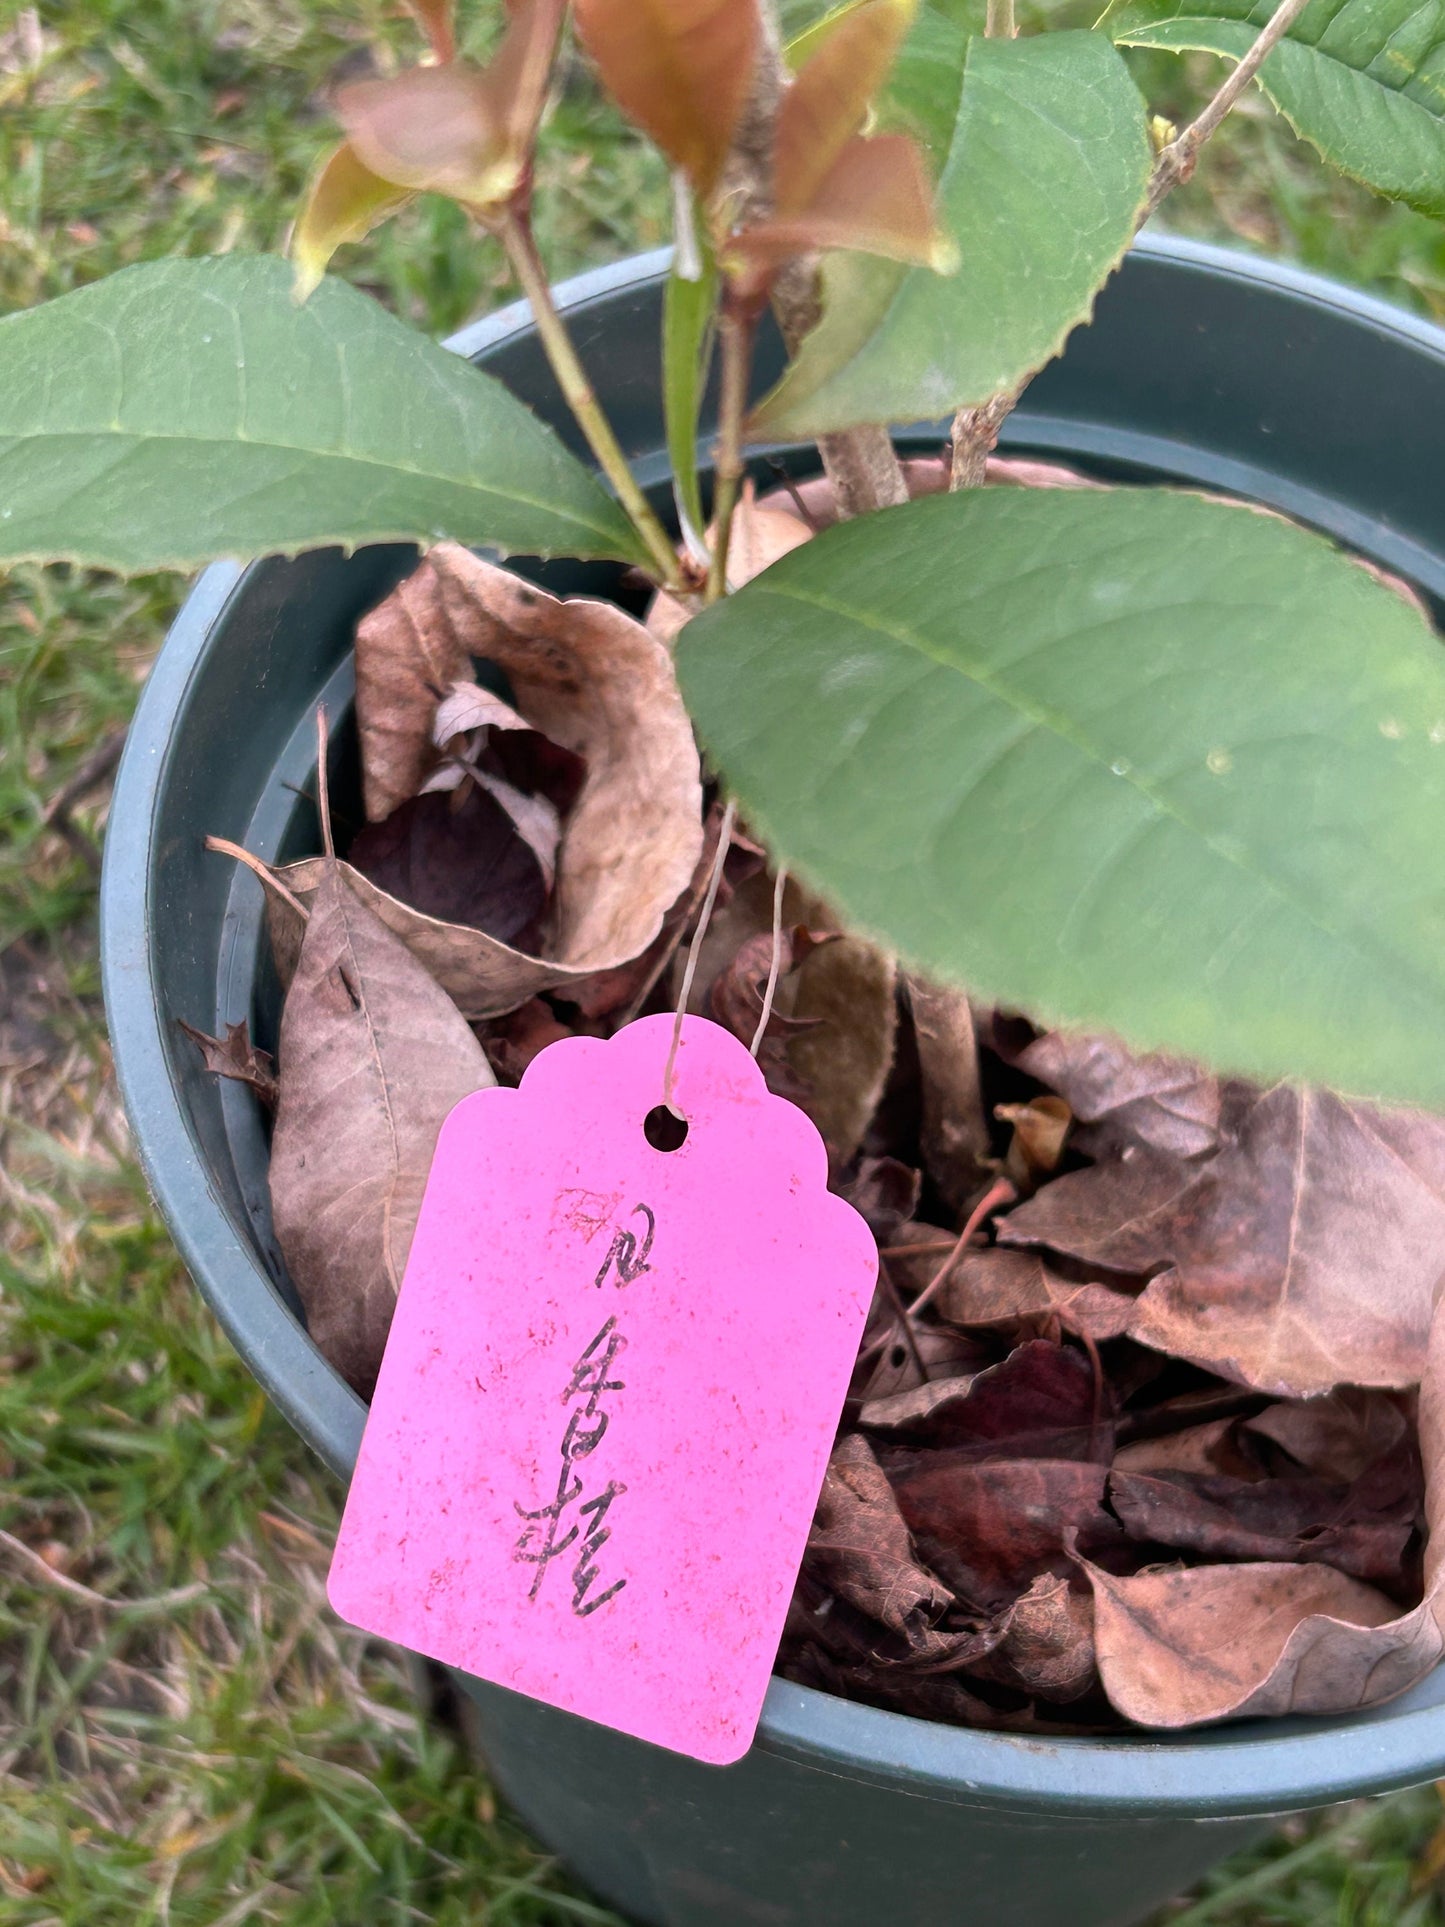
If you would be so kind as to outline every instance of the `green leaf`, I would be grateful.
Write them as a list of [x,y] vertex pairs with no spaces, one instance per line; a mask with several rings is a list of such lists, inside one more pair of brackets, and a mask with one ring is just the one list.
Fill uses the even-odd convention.
[[[1445,18],[1438,7],[1407,0],[1314,0],[1260,68],[1259,84],[1296,130],[1336,167],[1385,195],[1437,218],[1445,218]],[[1273,10],[1268,0],[1138,0],[1110,11],[1105,23],[1118,42],[1180,51],[1201,50],[1238,60],[1251,46]]]
[[702,256],[699,274],[691,280],[680,275],[675,260],[664,293],[662,372],[667,445],[678,504],[699,539],[705,530],[697,468],[697,432],[699,403],[711,354],[711,329],[717,297],[717,267],[699,220],[695,225]]
[[754,828],[808,884],[918,967],[1050,1023],[1113,1029],[1135,1047],[1166,1049],[1260,1078],[1306,1077],[1361,1096],[1445,1106],[1445,651],[1415,611],[1318,537],[1246,509],[1173,492],[972,491],[930,498],[824,532],[683,630],[677,647],[681,685],[706,747]]
[[[868,422],[901,422],[941,416],[1011,388],[1058,352],[1071,329],[1090,315],[1095,294],[1128,247],[1143,206],[1151,160],[1143,102],[1119,54],[1100,33],[1057,32],[1022,40],[968,40],[958,107],[939,182],[939,223],[960,251],[962,271],[951,277],[838,255],[824,265],[824,317],[750,425],[761,437],[807,436]],[[920,52],[912,90],[890,96],[900,117],[946,78],[945,31]]]
[[293,301],[291,268],[277,257],[231,257],[146,263],[0,323],[0,561],[65,559],[124,572],[335,544],[449,537],[514,551],[647,560],[620,509],[543,425],[499,384],[338,281],[325,280],[304,307]]

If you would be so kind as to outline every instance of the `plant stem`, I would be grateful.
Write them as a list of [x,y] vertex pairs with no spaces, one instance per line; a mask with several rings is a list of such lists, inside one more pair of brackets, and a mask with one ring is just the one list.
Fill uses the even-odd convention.
[[[1192,177],[1201,147],[1213,135],[1265,60],[1307,6],[1309,0],[1282,0],[1265,27],[1205,108],[1157,157],[1139,221],[1141,227],[1155,212],[1172,189]],[[1028,377],[1014,390],[991,397],[986,403],[959,410],[953,423],[951,490],[983,485],[987,458],[995,446],[1001,426],[1018,402],[1032,377]],[[995,33],[993,22],[1012,10],[1012,0],[988,0],[988,33]]]
[[992,397],[982,404],[959,409],[952,425],[950,491],[982,486],[986,478],[987,459],[996,446],[1001,427],[1023,392],[1022,385],[1016,389]]
[[985,32],[987,37],[1014,38],[1017,32],[1014,4],[1014,0],[987,0]]
[[528,222],[508,208],[494,226],[532,309],[534,324],[562,393],[601,468],[652,557],[661,584],[675,589],[683,585],[674,547],[639,487],[580,361],[569,334],[553,302],[550,287]]
[[[763,29],[752,99],[733,152],[730,184],[738,195],[738,217],[740,224],[766,219],[772,211],[772,158],[774,122],[788,79],[782,56],[776,0],[759,0]],[[818,436],[817,443],[824,470],[833,487],[838,517],[845,520],[908,500],[900,464],[886,426],[868,425]],[[801,260],[789,263],[777,277],[771,302],[790,357],[796,355],[802,340],[820,319],[819,275],[815,265]]]
[[753,313],[740,310],[725,291],[719,321],[720,376],[719,432],[713,517],[715,532],[705,601],[714,603],[727,593],[727,565],[732,520],[743,472],[742,443],[742,420],[746,409],[756,323]]
[[1303,11],[1309,0],[1281,0],[1272,17],[1209,103],[1190,125],[1161,151],[1155,164],[1143,219],[1151,216],[1172,188],[1192,177],[1200,148],[1212,136],[1267,57]]

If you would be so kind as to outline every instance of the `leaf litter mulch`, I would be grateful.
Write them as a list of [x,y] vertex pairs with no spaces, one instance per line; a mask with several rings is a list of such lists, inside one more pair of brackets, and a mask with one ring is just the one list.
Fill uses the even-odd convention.
[[[807,1110],[828,1145],[832,1185],[866,1217],[879,1247],[878,1285],[778,1660],[787,1678],[929,1719],[1039,1733],[1178,1727],[1244,1715],[1342,1712],[1402,1693],[1445,1651],[1445,1325],[1431,1332],[1445,1253],[1445,1120],[1356,1104],[1317,1090],[1255,1087],[1101,1037],[1050,1032],[905,973],[734,830],[703,773],[666,644],[688,612],[659,597],[645,625],[607,602],[559,599],[454,545],[441,544],[357,630],[357,705],[366,825],[335,853],[321,757],[324,854],[262,875],[284,1003],[274,1068],[243,1032],[197,1041],[211,1070],[243,1079],[274,1112],[270,1187],[277,1235],[318,1345],[363,1395],[374,1382],[440,1124],[459,1098],[494,1081],[515,1084],[538,1051],[565,1035],[605,1036],[643,1012],[673,1009],[709,877],[721,862],[722,889],[699,943],[689,1004],[752,1044],[771,1089]],[[742,507],[732,553],[737,585],[827,519],[826,495],[807,485]],[[999,464],[996,479],[1059,486],[1059,475]]]

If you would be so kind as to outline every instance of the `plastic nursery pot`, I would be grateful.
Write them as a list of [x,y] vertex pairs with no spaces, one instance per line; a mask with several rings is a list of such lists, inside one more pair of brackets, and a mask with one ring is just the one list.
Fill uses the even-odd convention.
[[[520,1814],[572,1869],[633,1920],[668,1927],[877,1927],[878,1922],[1124,1927],[1256,1833],[1265,1816],[1419,1782],[1445,1774],[1445,1667],[1405,1698],[1355,1718],[1237,1724],[1176,1739],[1038,1740],[927,1724],[774,1681],[754,1750],[734,1768],[702,1767],[471,1680],[495,1777]],[[217,1030],[241,1017],[274,1032],[276,1005],[256,880],[201,847],[209,831],[281,860],[315,849],[312,710],[323,696],[339,718],[349,702],[353,624],[412,564],[412,550],[377,548],[209,570],[192,593],[153,671],[132,729],[111,812],[102,897],[105,989],[119,1077],[149,1182],[196,1281],[261,1384],[325,1461],[345,1477],[354,1460],[365,1410],[309,1342],[270,1232],[264,1124],[248,1091],[209,1077],[175,1020]],[[1095,322],[1038,381],[1005,432],[1006,447],[1068,458],[1107,476],[1201,485],[1256,499],[1327,531],[1445,602],[1445,490],[1441,490],[1438,425],[1445,416],[1445,335],[1363,297],[1281,268],[1177,241],[1145,239],[1101,297]],[[590,371],[643,481],[663,494],[666,476],[655,358],[666,257],[652,255],[570,283],[561,291]],[[524,308],[508,309],[455,341],[568,432]],[[554,566],[542,577],[553,587],[607,592],[617,578],[605,569]],[[344,808],[354,749],[338,729],[332,790]],[[899,440],[937,448],[942,427],[924,425]],[[1342,419],[1337,398],[1348,383],[1360,402]],[[779,351],[767,344],[759,380],[774,374]]]

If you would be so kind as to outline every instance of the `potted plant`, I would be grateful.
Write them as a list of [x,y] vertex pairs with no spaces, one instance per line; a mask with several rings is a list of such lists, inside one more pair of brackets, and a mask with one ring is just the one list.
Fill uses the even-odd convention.
[[[306,1140],[365,1154],[365,1118],[326,1108],[298,1074],[320,1034],[295,1022],[327,917],[400,941],[436,991],[402,1010],[392,1075],[414,1098],[387,1201],[424,1177],[423,1145],[455,1098],[491,1074],[462,1018],[486,1023],[494,1062],[533,1049],[560,1004],[580,1024],[642,1008],[693,921],[710,855],[664,648],[627,619],[562,613],[465,551],[441,550],[391,598],[418,542],[625,564],[658,588],[682,694],[720,778],[774,858],[769,957],[782,963],[785,862],[855,930],[847,1011],[896,1010],[892,954],[905,957],[920,1076],[937,986],[1207,1064],[1212,1138],[1171,1152],[1193,1186],[1297,1152],[1290,1239],[1321,1199],[1380,1182],[1361,1145],[1411,1171],[1410,1200],[1324,1224],[1357,1266],[1311,1262],[1302,1332],[1280,1345],[1302,1279],[1287,1262],[1238,1290],[1198,1286],[1264,1219],[1216,1219],[1192,1265],[1098,1247],[1058,1221],[1065,1184],[1148,1164],[1115,1083],[1093,1117],[1074,1064],[1031,1079],[1053,1036],[990,1031],[993,1061],[1019,1077],[1011,1174],[960,1192],[949,1263],[896,1317],[948,1286],[985,1200],[1036,1191],[991,1250],[1044,1251],[1051,1356],[1101,1343],[1058,1281],[1129,1297],[1126,1328],[1247,1397],[1220,1424],[1348,1382],[1398,1399],[1426,1375],[1437,1165],[1425,1120],[1379,1124],[1348,1098],[1445,1109],[1431,1038],[1441,996],[1433,802],[1445,732],[1445,679],[1419,608],[1305,530],[1193,492],[1200,484],[1293,512],[1437,592],[1445,537],[1392,471],[1425,449],[1440,344],[1367,308],[1179,250],[1139,249],[1106,297],[1103,322],[1045,376],[1022,445],[1172,488],[978,487],[1025,385],[1083,319],[1136,233],[1255,74],[1325,155],[1383,190],[1439,212],[1444,177],[1425,78],[1384,85],[1385,37],[1338,47],[1296,0],[1259,22],[1138,4],[1093,31],[1015,39],[1005,6],[976,39],[898,0],[859,0],[816,24],[786,54],[752,5],[578,3],[577,26],[607,85],[679,170],[677,258],[554,298],[529,236],[529,161],[563,6],[520,0],[488,70],[456,60],[447,8],[418,4],[433,61],[340,96],[345,132],[297,221],[302,303],[278,262],[153,263],[4,324],[0,550],[128,568],[277,553],[298,558],[206,578],[155,671],[117,796],[106,885],[107,984],[118,1058],[146,1164],[182,1249],[269,1390],[338,1470],[353,1460],[364,1409],[296,1317],[272,1224],[327,1350],[364,1387],[404,1252],[297,1179]],[[1431,1776],[1445,1757],[1430,1717],[1439,1638],[1433,1582],[1389,1615],[1333,1579],[1283,1579],[1285,1634],[1193,1698],[1218,1649],[1189,1628],[1178,1558],[1163,1575],[1163,1631],[1114,1704],[1157,1730],[1233,1714],[1332,1711],[1334,1722],[1221,1727],[1183,1743],[955,1728],[779,1680],[755,1752],[719,1775],[477,1685],[498,1776],[526,1816],[599,1888],[645,1920],[934,1918],[968,1895],[990,1918],[1128,1920],[1230,1847],[1257,1815]],[[345,710],[352,628],[367,615],[358,694],[364,789],[344,738],[331,767],[345,808],[389,821],[426,796],[488,797],[550,883],[509,886],[506,936],[404,898],[316,849],[314,704]],[[507,249],[531,306],[467,340],[486,376],[319,275],[331,250],[419,191],[452,192]],[[175,1020],[275,1022],[280,998],[254,889],[199,848],[206,832],[263,860],[286,1004],[274,1157],[252,1098],[207,1078]],[[1189,128],[1153,128],[1112,39],[1221,50],[1239,64]],[[950,418],[950,488],[915,502],[886,424]],[[582,808],[590,799],[593,868],[644,820],[654,862],[628,871],[621,906],[579,895]],[[1137,1631],[1154,1574],[1097,1564],[1054,1587]],[[1330,374],[1298,365],[1335,339],[1357,373],[1397,361],[1342,451]],[[1095,1156],[1053,1184],[1038,1086],[1069,1082]],[[566,641],[586,714],[547,708],[520,638],[541,626]],[[745,450],[812,438],[827,494],[798,455],[780,507],[749,496]],[[869,1439],[915,1427],[969,1372],[916,1372],[924,1406],[864,1417]],[[697,431],[711,350],[718,361],[714,487],[705,510]],[[811,1627],[792,1671],[857,1683]],[[1391,1316],[1356,1303],[1389,1233]],[[546,586],[630,594],[626,581],[551,563]],[[913,1209],[878,1198],[880,1239],[901,1260]],[[733,982],[766,1041],[771,969]],[[516,396],[589,446],[611,495]],[[237,1034],[211,1060],[260,1082],[265,1071]],[[861,1134],[838,1129],[839,1182],[858,1184]],[[664,340],[661,380],[638,373],[640,324]],[[470,680],[475,655],[508,669],[507,690]],[[1307,1100],[1275,1079],[1307,1079],[1346,1095]],[[624,816],[628,754],[651,761]],[[1155,1508],[1143,1542],[1177,1550]],[[1298,1681],[1328,1670],[1328,1706]],[[586,372],[576,344],[606,331]]]

